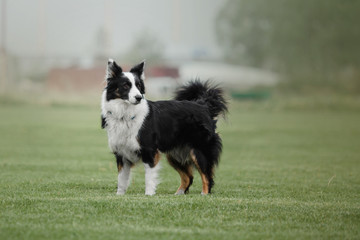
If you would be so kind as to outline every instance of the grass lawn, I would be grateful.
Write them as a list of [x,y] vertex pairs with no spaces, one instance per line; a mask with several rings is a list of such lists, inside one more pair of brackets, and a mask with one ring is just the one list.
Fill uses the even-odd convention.
[[180,180],[177,173],[162,159],[161,181],[156,196],[144,196],[144,170],[141,164],[134,168],[130,188],[125,196],[116,196],[117,173],[115,161],[107,146],[106,132],[100,129],[99,108],[90,106],[11,104],[0,104],[0,239],[221,239],[360,239],[360,113],[352,111],[276,110],[253,108],[244,108],[239,104],[233,104],[227,121],[219,123],[219,131],[223,137],[224,149],[221,161],[216,173],[215,186],[211,196],[201,196],[201,179],[197,173],[189,194],[185,196],[174,196]]

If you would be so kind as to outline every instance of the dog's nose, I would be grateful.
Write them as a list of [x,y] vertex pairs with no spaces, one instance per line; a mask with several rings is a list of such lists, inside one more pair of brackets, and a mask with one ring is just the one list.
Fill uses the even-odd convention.
[[136,95],[135,98],[137,102],[140,102],[142,98],[142,96],[140,95]]

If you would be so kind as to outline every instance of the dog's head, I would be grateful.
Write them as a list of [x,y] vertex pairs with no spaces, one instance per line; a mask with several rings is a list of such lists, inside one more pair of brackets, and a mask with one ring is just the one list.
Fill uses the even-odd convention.
[[144,61],[135,66],[131,68],[130,72],[123,72],[122,68],[116,64],[115,60],[109,59],[107,67],[106,76],[107,85],[106,92],[106,100],[109,101],[115,99],[121,99],[128,103],[133,104],[139,104],[144,97],[145,92],[144,79],[145,79],[144,72],[144,67],[145,63]]

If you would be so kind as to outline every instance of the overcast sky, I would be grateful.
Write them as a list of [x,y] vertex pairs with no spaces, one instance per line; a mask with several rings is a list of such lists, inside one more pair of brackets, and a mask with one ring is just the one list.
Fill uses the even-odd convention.
[[164,44],[167,55],[190,55],[197,51],[204,51],[212,57],[220,54],[216,41],[214,26],[216,15],[220,7],[224,4],[225,0],[126,0],[17,0],[7,0],[7,20],[6,43],[8,51],[19,56],[32,56],[43,55],[53,57],[91,57],[96,50],[96,35],[102,27],[109,29],[110,35],[110,52],[116,55],[123,53],[130,47],[135,37],[142,31],[146,30],[157,37]]

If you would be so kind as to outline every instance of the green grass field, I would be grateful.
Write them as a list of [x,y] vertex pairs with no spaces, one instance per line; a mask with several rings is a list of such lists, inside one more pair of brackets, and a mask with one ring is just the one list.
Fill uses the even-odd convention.
[[201,181],[197,173],[189,194],[185,196],[173,196],[179,184],[178,174],[162,159],[161,181],[156,196],[144,196],[144,170],[142,164],[134,168],[130,188],[125,196],[116,196],[117,173],[115,161],[107,146],[106,133],[100,129],[99,108],[94,106],[48,105],[2,103],[0,110],[0,239],[223,239],[360,239],[360,112],[347,111],[283,110],[244,107],[240,104],[233,104],[227,120],[220,123],[219,128],[224,144],[222,159],[216,173],[215,186],[211,196],[201,196]]

